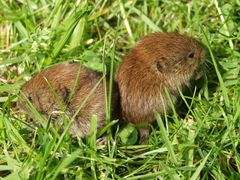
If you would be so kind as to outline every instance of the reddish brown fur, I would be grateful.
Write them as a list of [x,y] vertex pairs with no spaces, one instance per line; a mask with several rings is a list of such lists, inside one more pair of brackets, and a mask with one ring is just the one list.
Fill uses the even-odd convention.
[[154,122],[154,113],[157,112],[161,114],[170,109],[168,99],[165,93],[165,89],[168,89],[175,103],[177,96],[177,88],[181,89],[185,86],[187,86],[191,78],[192,78],[198,67],[204,60],[204,51],[201,45],[193,38],[173,33],[155,33],[148,36],[143,37],[124,59],[116,74],[116,79],[118,83],[121,99],[121,107],[123,119],[128,122],[135,123],[141,127],[140,134],[141,139],[140,140],[141,143],[146,143],[146,130],[142,130],[142,126],[146,128],[148,124]]
[[[95,114],[98,118],[98,129],[102,128],[105,124],[105,114],[104,91],[103,80],[100,79],[104,76],[100,73],[94,72],[85,68],[84,68],[77,64],[60,64],[49,68],[37,74],[28,82],[22,87],[22,91],[25,95],[31,102],[37,110],[41,113],[47,118],[50,116],[58,123],[63,124],[61,118],[59,118],[61,110],[59,104],[54,96],[53,89],[64,107],[64,112],[71,118],[88,95],[92,89],[96,88],[93,93],[87,100],[80,111],[77,115],[70,129],[72,135],[78,135],[81,137],[85,137],[89,134],[90,124],[90,118]],[[26,99],[21,95],[18,102],[18,106],[31,116],[34,120],[35,118],[33,114],[27,104]],[[112,105],[113,109],[116,105],[118,96],[118,92],[115,85],[113,91]],[[108,80],[107,82],[107,88],[108,86]],[[75,82],[76,84],[75,88],[74,86]],[[98,86],[96,85],[100,82]],[[72,97],[70,100],[70,96]],[[47,80],[49,83],[48,85]]]

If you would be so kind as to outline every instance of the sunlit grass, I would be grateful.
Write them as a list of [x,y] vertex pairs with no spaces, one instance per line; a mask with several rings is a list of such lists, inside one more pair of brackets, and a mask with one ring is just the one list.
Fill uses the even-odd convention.
[[[0,147],[0,177],[7,179],[122,179],[240,179],[240,87],[239,76],[240,72],[239,25],[239,2],[235,0],[226,3],[215,0],[193,1],[184,2],[178,1],[139,1],[135,0],[125,1],[121,0],[113,1],[55,1],[47,0],[35,1],[31,0],[21,1],[0,0]],[[114,80],[114,72],[123,57],[142,35],[158,31],[175,31],[195,37],[205,45],[209,53],[205,78],[195,84],[194,93],[189,97],[181,94],[183,113],[173,107],[173,113],[162,117],[156,115],[157,123],[151,127],[152,131],[149,140],[149,145],[124,145],[120,138],[123,126],[114,128],[111,133],[110,127],[117,122],[111,118],[110,109],[111,99],[106,97],[106,110],[108,126],[97,134],[93,130],[96,125],[95,116],[92,117],[92,135],[86,140],[71,138],[68,132],[60,134],[48,126],[36,125],[32,128],[32,122],[14,107],[22,84],[36,73],[50,65],[65,62],[73,62],[80,63],[89,68],[110,74],[110,81]],[[107,131],[107,145],[96,145],[96,137]],[[129,130],[126,126],[125,133]]]

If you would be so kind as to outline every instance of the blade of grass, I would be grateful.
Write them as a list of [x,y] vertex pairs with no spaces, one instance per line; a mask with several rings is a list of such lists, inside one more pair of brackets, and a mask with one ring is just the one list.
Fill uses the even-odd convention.
[[69,25],[66,28],[66,29],[60,40],[54,45],[54,49],[52,51],[50,55],[46,61],[47,64],[50,64],[54,58],[56,58],[63,48],[68,40],[71,36],[73,31],[80,19],[86,15],[89,11],[89,8],[85,8],[85,9],[80,11],[75,14],[74,15],[72,19],[70,18],[66,23]]
[[225,87],[223,79],[217,65],[216,60],[213,54],[212,49],[210,45],[210,43],[205,31],[203,31],[204,36],[206,41],[207,41],[207,46],[212,60],[214,67],[216,73],[219,81],[220,85],[223,95],[226,106],[229,110],[230,107],[230,102],[227,91],[227,88]]
[[181,178],[178,176],[182,176],[183,175],[179,175],[174,167],[170,167],[166,165],[165,164],[165,163],[160,161],[159,163],[161,168],[165,173],[166,175],[167,173],[167,176],[171,179],[177,180]]
[[11,59],[5,60],[1,60],[0,63],[0,65],[4,65],[11,64],[18,63],[22,62],[22,59],[18,58],[13,58]]
[[167,98],[173,113],[173,118],[176,124],[178,121],[178,119],[174,104],[171,96],[167,88],[165,88],[165,92],[167,96]]
[[19,144],[20,143],[23,149],[29,154],[33,153],[35,156],[36,154],[28,144],[23,138],[18,131],[8,119],[2,115],[2,117],[4,121],[4,127],[7,127],[5,128],[12,131],[7,131],[6,134],[9,140],[10,138],[11,140],[11,141],[17,144]]
[[[62,10],[63,12],[62,8],[62,5],[60,5],[55,15],[54,16],[54,17],[51,23],[51,29],[53,30],[58,26],[63,13]],[[53,10],[52,13],[54,12]]]
[[[151,173],[143,175],[136,176],[127,178],[128,180],[132,180],[147,179],[154,179],[158,177],[158,178],[162,176],[160,175],[164,175],[164,172],[154,172],[156,173]],[[163,177],[162,179],[164,179]]]
[[179,161],[178,163],[176,156],[174,152],[173,147],[169,139],[165,128],[161,117],[159,114],[155,114],[155,117],[157,121],[157,123],[160,129],[162,137],[164,141],[169,152],[171,157],[171,161],[177,165],[179,165]]
[[139,10],[137,8],[133,7],[131,7],[133,12],[135,12],[148,26],[155,32],[160,32],[161,30],[158,26],[153,23],[151,19],[150,19]]
[[152,161],[155,157],[154,154],[153,156],[146,158],[144,159],[146,159],[143,165],[142,165],[138,168],[132,171],[131,173],[124,177],[124,179],[128,179],[132,177],[130,176],[135,176],[135,174],[139,173],[144,169],[146,168],[144,167],[148,166],[148,163]]
[[[218,1],[217,0],[213,0],[214,3],[219,15],[221,20],[223,24],[224,29],[227,36],[230,37],[230,33],[227,25],[225,21],[225,19],[223,15],[222,11],[218,4]],[[234,49],[233,41],[229,38],[228,40],[230,48],[233,49]]]
[[[62,9],[63,4],[62,6],[63,3],[64,5],[63,0],[57,0],[53,2],[54,4],[53,8],[49,16],[48,15],[48,20],[47,18],[46,23],[47,25],[52,23],[51,20],[52,22],[52,18],[54,15],[53,23],[54,21],[54,25],[55,25],[59,24],[57,22],[57,20],[59,16],[57,18],[56,15],[61,12],[60,9]],[[67,2],[68,4],[68,1]],[[62,13],[63,15],[63,12]]]
[[97,133],[97,137],[99,137],[103,135],[109,128],[110,130],[110,126],[111,127],[118,123],[118,120],[111,120],[113,121],[109,121],[111,122],[109,123],[104,127]]
[[212,149],[203,160],[197,168],[196,170],[190,179],[191,180],[196,180],[199,176],[207,161],[209,156],[210,156],[210,155],[212,151]]
[[8,84],[0,85],[0,93],[13,91],[14,90],[20,89],[21,85],[22,84],[15,83],[17,84]]
[[90,132],[90,137],[88,138],[88,142],[89,146],[91,149],[90,153],[91,161],[91,173],[94,179],[98,179],[97,176],[96,171],[96,167],[95,169],[96,163],[97,163],[95,159],[96,159],[96,154],[97,148],[96,144],[97,122],[97,116],[95,115],[93,115],[91,119]]
[[127,31],[128,33],[132,44],[135,44],[135,40],[134,40],[132,32],[128,19],[127,19],[124,7],[123,1],[121,0],[119,0],[119,4],[121,13],[123,20],[124,23]]
[[61,161],[53,172],[54,172],[54,173],[51,179],[57,179],[57,177],[62,170],[64,170],[64,168],[68,167],[73,161],[77,159],[80,153],[80,150],[78,150],[74,151],[74,152],[70,154]]
[[80,43],[82,39],[82,37],[84,30],[86,20],[84,17],[80,19],[73,32],[71,37],[72,37],[69,47],[69,51],[70,50],[78,46]]
[[43,145],[45,145],[45,149],[43,154],[42,157],[40,153],[40,156],[37,158],[39,158],[38,169],[37,173],[36,180],[42,180],[45,175],[47,170],[46,166],[48,162],[49,164],[48,158],[54,156],[54,154],[52,154],[52,152],[54,148],[57,141],[57,138],[56,137],[52,137],[54,138],[49,141],[51,142],[44,142],[47,143]]
[[14,24],[18,30],[20,34],[22,37],[22,39],[26,39],[24,38],[28,39],[29,37],[28,31],[26,29],[23,24],[19,21],[15,22]]

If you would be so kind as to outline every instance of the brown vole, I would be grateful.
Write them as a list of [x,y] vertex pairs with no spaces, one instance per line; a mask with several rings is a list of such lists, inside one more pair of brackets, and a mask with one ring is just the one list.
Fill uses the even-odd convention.
[[[63,124],[63,118],[59,118],[63,110],[70,119],[78,110],[79,106],[83,105],[72,124],[70,128],[70,133],[74,136],[78,135],[83,138],[90,134],[90,120],[93,115],[97,115],[97,123],[98,129],[102,128],[105,124],[105,113],[104,88],[104,84],[102,78],[103,77],[102,73],[94,72],[83,67],[78,64],[59,64],[42,71],[36,75],[22,87],[22,91],[36,109],[47,118],[51,116],[55,123]],[[18,103],[18,107],[26,112],[34,119],[36,119],[30,109],[23,95],[20,95]],[[116,85],[113,87],[112,108],[116,107],[118,96],[118,90],[116,90]],[[109,82],[107,80],[107,87],[109,86]]]
[[175,104],[178,96],[178,89],[182,89],[183,87],[188,85],[190,80],[197,71],[199,65],[203,63],[205,56],[205,51],[198,41],[190,37],[173,33],[153,33],[153,34],[143,37],[124,59],[120,65],[116,74],[116,79],[118,83],[121,101],[122,116],[125,121],[136,124],[140,132],[140,143],[143,144],[147,142],[147,137],[149,133],[148,124],[153,122],[155,119],[153,114],[157,112],[163,114],[171,108],[165,92],[166,88],[170,93]]

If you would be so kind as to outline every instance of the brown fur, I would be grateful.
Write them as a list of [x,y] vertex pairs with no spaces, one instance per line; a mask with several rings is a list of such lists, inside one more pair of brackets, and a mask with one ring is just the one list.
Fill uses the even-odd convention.
[[175,104],[177,97],[177,88],[181,89],[189,84],[190,79],[194,76],[199,64],[203,63],[205,54],[201,45],[193,38],[173,33],[156,33],[143,37],[124,59],[120,65],[116,75],[116,79],[118,83],[121,99],[121,104],[122,116],[125,121],[139,125],[140,129],[140,143],[146,143],[147,137],[147,130],[143,130],[150,123],[154,122],[154,113],[158,112],[158,113],[162,114],[170,109],[170,106],[165,92],[166,88],[170,93]]
[[[97,122],[98,126],[98,129],[102,128],[105,124],[105,113],[104,90],[103,80],[100,79],[104,76],[100,73],[89,70],[77,64],[60,64],[49,68],[37,74],[28,82],[22,87],[22,91],[25,95],[39,112],[43,114],[47,118],[51,117],[58,123],[63,124],[62,118],[59,118],[62,111],[61,106],[60,108],[59,103],[54,95],[53,90],[56,94],[64,108],[64,112],[68,115],[70,119],[78,109],[81,104],[83,104],[82,110],[80,110],[71,126],[70,131],[73,136],[79,135],[81,137],[85,137],[89,134],[90,126],[90,121],[91,117],[95,114],[98,118]],[[19,96],[18,106],[27,113],[34,119],[36,119],[27,104],[26,100],[23,96]],[[118,92],[115,85],[113,88],[112,107],[113,109],[116,106],[118,97]],[[83,102],[93,88],[96,88],[84,104]],[[107,82],[107,88],[109,85],[108,80]],[[96,86],[100,80],[102,81]],[[76,85],[74,88],[74,83]]]

